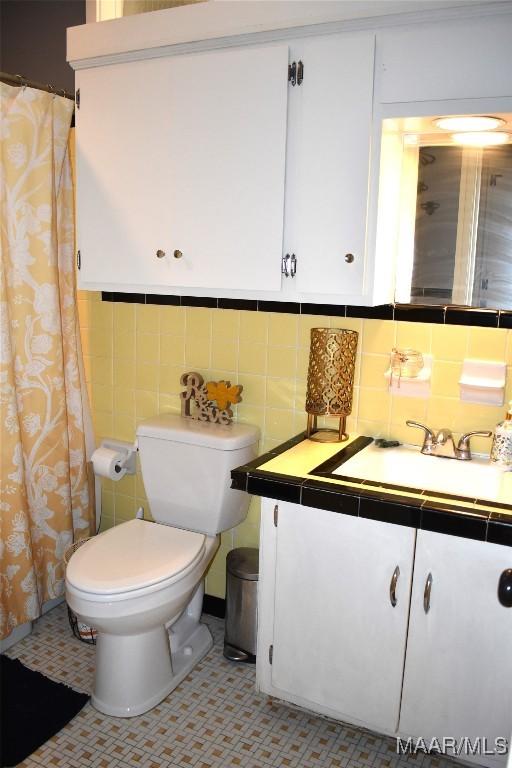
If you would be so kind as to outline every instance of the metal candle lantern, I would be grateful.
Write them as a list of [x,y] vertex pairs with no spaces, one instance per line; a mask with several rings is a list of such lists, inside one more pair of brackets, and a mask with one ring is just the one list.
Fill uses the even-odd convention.
[[[346,432],[346,417],[351,414],[355,366],[358,338],[358,332],[339,328],[312,328],[306,398],[307,426],[307,438],[324,442],[340,442],[349,438]],[[317,428],[317,416],[331,416],[340,417],[338,430]]]

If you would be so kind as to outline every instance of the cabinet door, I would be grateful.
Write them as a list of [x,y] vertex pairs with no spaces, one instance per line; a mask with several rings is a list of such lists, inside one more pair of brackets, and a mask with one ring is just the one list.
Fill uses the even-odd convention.
[[510,51],[512,44],[512,29],[511,16],[505,15],[440,21],[415,25],[401,25],[379,32],[377,44],[378,54],[376,70],[377,99],[383,103],[394,103],[505,97],[512,95],[512,90],[509,72]]
[[[295,177],[298,185],[297,205],[298,211],[296,237],[291,236],[288,246],[298,256],[297,285],[299,291],[306,294],[357,295],[362,293],[366,253],[366,234],[373,91],[374,51],[375,37],[371,32],[329,36],[305,42],[301,54],[304,64],[304,81],[299,90],[301,99],[300,136],[297,151],[298,170]],[[353,261],[344,259],[348,253],[353,255]]]
[[[272,672],[272,685],[283,691],[339,713],[340,718],[362,721],[376,728],[394,731],[398,722],[414,551],[415,531],[408,528],[296,505],[280,502],[277,535],[275,603]],[[390,590],[393,575],[398,567],[396,606],[392,605]]]
[[[282,249],[286,128],[288,46],[278,45],[175,56],[96,67],[76,73],[82,101],[77,112],[78,234],[82,263],[80,278],[82,287],[130,288],[201,287],[212,289],[280,290],[280,265]],[[166,255],[157,259],[159,250]]]
[[[464,738],[488,737],[490,750],[496,737],[510,738],[512,727],[512,609],[503,607],[497,596],[499,578],[504,570],[512,567],[512,548],[424,531],[419,531],[417,543],[400,725],[400,732],[427,739],[446,737]],[[429,607],[426,613],[425,594],[426,582],[430,573],[432,578]],[[478,755],[477,761],[486,765],[486,760]]]

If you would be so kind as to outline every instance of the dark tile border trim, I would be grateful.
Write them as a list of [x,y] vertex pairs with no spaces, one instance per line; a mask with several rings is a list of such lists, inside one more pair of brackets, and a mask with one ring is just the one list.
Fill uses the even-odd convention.
[[283,301],[202,297],[168,294],[153,294],[110,292],[102,291],[102,301],[193,307],[199,307],[280,313],[316,315],[353,318],[408,321],[415,322],[499,328],[512,328],[512,310],[482,309],[448,305],[444,306],[392,304],[386,304],[373,307],[367,307],[339,304],[304,303]]
[[487,541],[493,543],[512,547],[512,514],[508,514],[508,515],[497,512],[491,512],[488,522]]
[[212,595],[204,594],[203,601],[202,611],[210,615],[223,619],[225,618],[226,606],[226,600]]
[[[315,469],[305,478],[266,471],[257,467],[302,441],[306,436],[302,433],[252,462],[231,471],[232,487],[272,499],[288,501],[310,507],[363,518],[512,547],[512,505],[482,500],[467,499],[462,496],[449,496],[423,490],[364,481],[358,485],[344,486],[327,482],[321,477],[331,477],[342,481],[342,476],[330,475],[329,471],[373,441],[362,436]],[[473,503],[472,507],[462,506],[461,501]],[[354,478],[349,478],[352,483],[358,483]],[[479,508],[478,504],[489,508]]]
[[313,469],[309,474],[318,476],[327,476],[336,479],[340,479],[338,475],[331,475],[332,471],[347,461],[373,442],[373,438],[360,436],[351,443],[340,450],[330,458]]

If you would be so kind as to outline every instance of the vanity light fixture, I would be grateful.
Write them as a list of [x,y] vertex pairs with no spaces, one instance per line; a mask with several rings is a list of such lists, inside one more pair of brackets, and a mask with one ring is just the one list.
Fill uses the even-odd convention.
[[[318,442],[341,442],[348,439],[346,431],[346,417],[351,414],[352,406],[355,366],[358,338],[358,331],[338,328],[312,328],[305,409],[308,415],[307,424],[307,438]],[[317,428],[317,416],[339,417],[338,429]]]
[[462,116],[444,117],[438,118],[433,121],[434,125],[443,130],[459,132],[466,131],[474,132],[475,131],[489,131],[505,124],[505,120],[496,117],[475,115],[471,116]]
[[454,143],[465,146],[482,147],[507,144],[510,140],[510,134],[502,131],[482,131],[480,132],[465,132],[452,134],[452,139]]

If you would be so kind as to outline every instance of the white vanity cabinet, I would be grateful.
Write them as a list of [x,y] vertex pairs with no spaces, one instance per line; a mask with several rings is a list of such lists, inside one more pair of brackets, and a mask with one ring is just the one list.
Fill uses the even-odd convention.
[[277,291],[281,289],[281,273],[288,87],[287,83],[288,45],[278,44],[144,59],[88,68],[77,71],[76,82],[81,101],[76,113],[78,247],[81,255],[80,287],[149,292],[171,292],[178,287],[212,289],[243,289]]
[[[350,722],[364,722],[377,729],[393,732],[398,722],[411,583],[415,533],[413,529],[283,502],[275,502],[265,499],[263,503],[260,566],[257,678],[260,689],[273,695]],[[274,523],[274,508],[277,504],[277,527]]]
[[[494,740],[499,737],[509,739],[512,729],[512,610],[503,606],[498,599],[498,582],[503,571],[512,567],[512,548],[424,531],[418,531],[400,723],[400,732],[407,735],[422,736],[428,741],[434,737],[470,738],[474,743],[478,738],[487,738],[487,749],[494,750]],[[480,755],[474,758],[476,762],[489,765],[505,763],[505,757],[484,758]]]
[[435,739],[452,738],[479,753],[459,755],[466,760],[493,768],[505,765],[505,754],[488,755],[483,752],[503,748],[499,739],[509,739],[512,728],[512,609],[503,606],[497,597],[501,574],[512,567],[512,548],[294,504],[265,498],[262,503],[258,610],[257,685],[262,692],[338,719],[404,738],[422,739],[427,746]]

